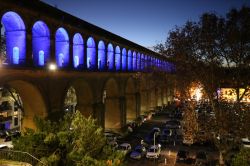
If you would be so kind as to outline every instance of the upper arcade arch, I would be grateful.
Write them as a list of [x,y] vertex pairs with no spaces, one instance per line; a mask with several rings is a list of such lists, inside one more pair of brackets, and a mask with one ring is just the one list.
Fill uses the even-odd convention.
[[69,37],[67,32],[63,27],[59,27],[61,28],[58,28],[55,35],[56,48],[55,50],[56,52],[55,57],[56,55],[56,60],[57,66],[61,68],[63,67],[67,67],[69,64]]
[[39,66],[41,67],[45,65],[48,60],[50,56],[50,32],[48,27],[45,22],[41,21],[36,21],[32,28],[32,46],[33,62],[35,66]]
[[87,63],[86,61],[87,65],[87,69],[94,70],[96,67],[96,45],[93,37],[89,37],[87,41]]
[[80,33],[76,33],[73,37],[73,62],[74,68],[83,68],[84,62],[84,41]]
[[15,65],[24,64],[26,59],[26,28],[24,23],[21,17],[17,13],[12,11],[7,11],[2,17],[1,22],[3,25],[5,30],[6,48],[7,59],[7,63],[11,65]]

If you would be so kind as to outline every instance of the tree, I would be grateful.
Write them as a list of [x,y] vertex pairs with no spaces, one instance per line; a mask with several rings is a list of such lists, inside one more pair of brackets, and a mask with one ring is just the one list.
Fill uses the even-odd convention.
[[[233,143],[225,144],[220,138],[220,142],[216,139],[217,136],[226,138],[229,133],[236,139],[236,141],[243,137],[249,136],[249,130],[245,127],[249,127],[249,111],[244,111],[250,108],[242,102],[243,97],[249,95],[250,85],[250,74],[249,70],[250,62],[250,8],[243,6],[240,10],[234,9],[229,11],[225,17],[220,17],[213,13],[204,13],[197,22],[188,21],[182,26],[173,28],[173,30],[169,32],[169,36],[165,43],[165,50],[162,49],[162,44],[157,47],[166,57],[170,57],[176,66],[176,86],[181,95],[183,100],[187,100],[189,98],[188,93],[188,89],[192,82],[200,82],[209,100],[209,104],[216,116],[215,120],[210,122],[204,121],[198,123],[206,123],[204,130],[214,133],[215,137],[214,138],[217,146],[226,156],[228,149],[228,145]],[[229,103],[219,99],[219,93],[218,89],[222,87],[232,87],[237,97],[236,103]]]
[[18,139],[13,141],[14,149],[28,152],[41,159],[45,163],[49,165],[87,165],[99,166],[106,165],[108,160],[113,161],[114,165],[122,165],[117,161],[123,161],[123,155],[118,152],[114,151],[110,146],[106,145],[106,141],[101,128],[96,125],[95,120],[90,117],[86,118],[78,111],[75,113],[69,113],[65,114],[64,118],[58,122],[53,122],[36,117],[35,122],[37,129],[35,130],[30,129],[26,129],[26,132]]
[[6,40],[5,36],[1,36],[0,45],[0,64],[6,60]]
[[249,166],[250,164],[250,150],[246,148],[242,148],[238,154],[234,157],[232,162],[232,166]]

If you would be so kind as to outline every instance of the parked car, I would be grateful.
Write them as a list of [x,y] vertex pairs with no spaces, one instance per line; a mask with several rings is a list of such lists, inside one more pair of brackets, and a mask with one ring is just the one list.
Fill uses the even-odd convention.
[[181,124],[180,121],[176,120],[168,120],[170,121],[166,121],[166,128],[175,129],[180,129],[181,128]]
[[179,150],[177,154],[177,158],[176,161],[179,162],[185,162],[188,158],[189,152],[185,150]]
[[244,148],[250,148],[250,142],[249,138],[242,138],[241,141]]
[[165,127],[162,131],[161,135],[171,136],[172,134],[172,129],[166,128]]
[[156,159],[160,157],[161,147],[161,146],[159,143],[158,145],[154,145],[149,148],[146,154],[146,158],[150,158],[148,159],[152,158],[155,158]]
[[142,158],[142,157],[146,155],[146,148],[144,146],[140,145],[139,145],[137,146],[136,146],[134,150],[130,153],[130,158],[137,159],[138,160]]
[[183,138],[183,144],[185,145],[189,145],[189,146],[193,144],[194,142],[193,138],[191,137],[186,137],[188,136],[184,137]]
[[123,152],[121,153],[128,154],[131,150],[131,145],[128,143],[123,143],[118,146],[118,151]]
[[207,162],[207,156],[206,152],[202,151],[198,152],[196,156],[196,160],[195,165],[205,165]]
[[8,132],[7,135],[4,140],[5,142],[12,141],[12,138],[17,138],[21,136],[21,132],[17,131],[11,131],[13,132]]

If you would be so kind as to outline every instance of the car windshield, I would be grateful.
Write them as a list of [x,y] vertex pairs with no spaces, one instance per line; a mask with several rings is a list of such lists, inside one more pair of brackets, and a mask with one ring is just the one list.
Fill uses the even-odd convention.
[[243,141],[241,142],[245,145],[250,145],[250,141]]
[[197,154],[197,158],[200,159],[206,159],[206,154],[203,152],[201,152]]
[[138,148],[139,149],[135,149],[136,152],[142,153],[142,149]]
[[118,149],[121,150],[125,150],[128,149],[124,146],[119,146]]
[[152,148],[149,149],[148,152],[157,152],[157,149],[152,147]]
[[177,156],[182,157],[186,157],[187,152],[185,151],[179,151],[177,155]]

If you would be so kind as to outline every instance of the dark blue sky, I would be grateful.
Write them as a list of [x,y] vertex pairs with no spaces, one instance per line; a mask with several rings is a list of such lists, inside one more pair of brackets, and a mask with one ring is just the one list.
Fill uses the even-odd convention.
[[41,0],[53,6],[57,6],[58,8],[82,19],[127,39],[146,47],[151,47],[160,42],[164,42],[165,41],[169,31],[177,25],[181,26],[188,20],[197,21],[203,12],[214,12],[220,15],[224,16],[227,11],[232,8],[239,8],[244,4],[250,7],[250,0],[170,0],[98,0]]

